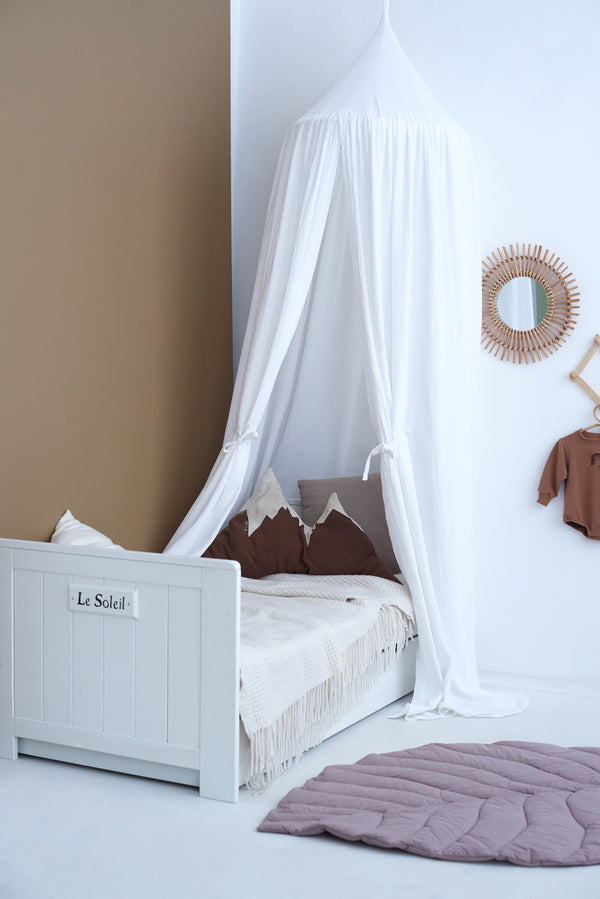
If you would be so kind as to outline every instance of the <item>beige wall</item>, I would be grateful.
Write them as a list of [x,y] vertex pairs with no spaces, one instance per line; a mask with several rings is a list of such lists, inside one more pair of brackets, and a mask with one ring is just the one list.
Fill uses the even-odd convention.
[[229,94],[229,4],[223,0],[13,0],[0,5],[0,282],[2,286],[0,342],[2,437],[0,441],[0,536],[46,540],[65,508],[129,548],[161,550],[203,485],[221,443],[231,389]]

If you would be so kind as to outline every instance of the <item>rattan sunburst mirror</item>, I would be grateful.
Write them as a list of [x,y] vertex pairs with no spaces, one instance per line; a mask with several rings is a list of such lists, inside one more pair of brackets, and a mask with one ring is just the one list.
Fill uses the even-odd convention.
[[562,345],[573,329],[578,312],[579,294],[575,280],[565,263],[540,245],[517,244],[499,248],[483,261],[482,298],[483,302],[482,339],[483,347],[501,359],[518,363],[528,363],[547,357]]

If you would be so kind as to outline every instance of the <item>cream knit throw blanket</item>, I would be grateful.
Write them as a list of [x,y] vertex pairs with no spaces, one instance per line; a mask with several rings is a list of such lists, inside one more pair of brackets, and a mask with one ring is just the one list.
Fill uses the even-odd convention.
[[414,631],[413,606],[406,586],[372,576],[320,576],[279,574],[257,580],[242,578],[240,714],[251,745],[250,789],[260,790],[305,750],[318,744],[332,727],[367,693]]

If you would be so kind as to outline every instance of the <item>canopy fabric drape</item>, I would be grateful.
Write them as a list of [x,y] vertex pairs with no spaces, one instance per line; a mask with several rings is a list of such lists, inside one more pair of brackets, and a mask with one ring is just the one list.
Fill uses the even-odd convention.
[[472,539],[473,415],[480,333],[480,267],[476,208],[470,149],[466,134],[450,120],[402,52],[385,13],[374,38],[350,72],[322,102],[289,129],[282,147],[270,201],[250,313],[222,450],[204,488],[165,551],[199,556],[252,492],[265,467],[272,466],[288,498],[295,497],[297,478],[343,476],[380,467],[386,515],[393,547],[413,597],[419,636],[416,687],[406,717],[430,717],[448,714],[499,715],[518,713],[527,703],[519,696],[482,690],[478,680],[475,651]]

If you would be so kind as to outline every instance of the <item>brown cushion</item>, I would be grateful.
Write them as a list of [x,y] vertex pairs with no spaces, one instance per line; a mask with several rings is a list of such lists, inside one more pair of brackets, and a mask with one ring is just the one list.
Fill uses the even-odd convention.
[[259,578],[276,573],[307,573],[307,566],[303,559],[305,540],[302,527],[298,519],[293,517],[287,509],[281,508],[273,518],[265,517],[263,523],[249,536],[248,531],[248,515],[246,511],[242,511],[232,518],[229,524],[215,539],[205,552],[203,557],[235,560],[240,563],[242,576],[252,578]]
[[372,474],[366,482],[360,476],[312,480],[299,480],[298,484],[302,505],[302,518],[307,525],[312,526],[320,516],[331,494],[335,492],[347,514],[360,526],[373,542],[376,552],[382,561],[391,571],[398,572],[400,568],[395,557],[388,531],[382,494],[380,474]]
[[333,492],[322,515],[313,528],[304,551],[304,558],[309,574],[316,575],[358,574],[378,576],[395,581],[395,577],[379,558],[371,540],[351,518],[347,516],[336,494]]
[[287,503],[272,470],[267,468],[257,489],[239,513],[235,515],[204,553],[204,557],[235,560],[240,562],[242,577],[259,578],[276,573],[308,573],[303,557],[306,540],[302,522]]

